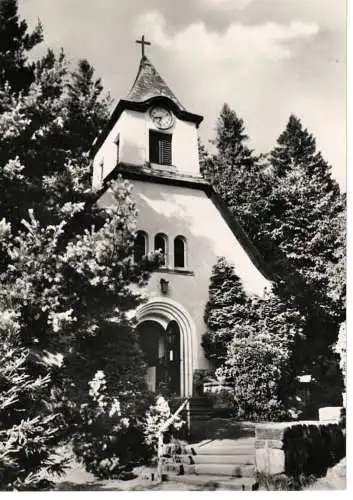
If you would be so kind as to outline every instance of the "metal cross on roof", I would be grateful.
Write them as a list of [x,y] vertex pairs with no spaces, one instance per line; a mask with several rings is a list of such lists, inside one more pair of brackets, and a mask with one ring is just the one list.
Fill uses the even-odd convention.
[[145,45],[151,45],[151,42],[145,41],[145,39],[144,35],[142,35],[141,40],[136,40],[136,43],[141,44],[142,48],[142,57],[146,56],[145,55]]

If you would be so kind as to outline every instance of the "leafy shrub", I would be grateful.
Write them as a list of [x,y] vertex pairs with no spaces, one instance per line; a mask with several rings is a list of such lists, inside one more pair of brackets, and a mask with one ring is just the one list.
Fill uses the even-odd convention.
[[151,459],[153,452],[152,448],[146,443],[143,426],[136,416],[130,416],[131,406],[138,395],[128,391],[123,396],[122,400],[108,396],[106,380],[104,372],[98,371],[91,382],[89,392],[90,402],[81,404],[80,413],[79,432],[75,435],[74,444],[74,452],[84,464],[87,470],[99,478],[112,478],[129,479],[134,466],[145,464]]
[[[155,403],[149,407],[144,418],[144,430],[145,442],[152,447],[155,456],[157,455],[158,447],[158,436],[163,429],[166,423],[171,417],[172,413],[168,403],[163,396],[158,396]],[[178,431],[185,423],[179,414],[170,426],[171,431],[174,429]]]
[[30,350],[20,345],[20,331],[19,316],[11,308],[7,308],[0,299],[0,453],[0,490],[35,490],[51,484],[43,478],[48,475],[62,473],[66,461],[55,455],[54,450],[60,439],[60,420],[48,402],[48,394],[50,390],[51,380],[50,373],[43,377],[30,370],[29,366]]
[[256,421],[266,420],[275,421],[296,417],[300,412],[300,402],[296,396],[297,391],[295,373],[294,353],[297,339],[301,337],[304,319],[294,304],[293,298],[281,299],[276,289],[266,292],[263,297],[252,296],[246,293],[239,278],[236,274],[234,267],[223,258],[219,258],[212,272],[209,289],[209,299],[205,311],[205,321],[209,331],[203,336],[203,345],[206,355],[213,363],[216,370],[214,376],[222,376],[231,382],[234,388],[235,412],[237,418]]
[[285,455],[285,466],[286,474],[290,476],[297,477],[303,474],[308,475],[313,474],[317,476],[324,476],[328,468],[334,465],[346,455],[346,449],[345,438],[341,429],[337,424],[314,425],[298,424],[287,428],[284,433],[283,440],[283,447]]
[[[161,396],[156,397],[151,394],[134,393],[130,391],[120,392],[119,399],[110,396],[111,392],[108,388],[105,373],[99,369],[89,384],[89,393],[90,401],[81,405],[77,432],[74,441],[74,451],[77,456],[84,464],[87,470],[99,478],[104,479],[108,478],[129,479],[133,476],[132,471],[134,467],[151,463],[157,457],[158,436],[162,428],[172,414],[168,402]],[[175,421],[171,427],[178,430],[184,423],[180,416]],[[136,400],[139,400],[139,404],[136,408]]]
[[248,338],[234,338],[229,347],[226,364],[217,371],[222,373],[233,380],[235,413],[237,418],[258,421],[264,420],[277,421],[287,418],[287,411],[281,399],[280,391],[284,372],[288,363],[289,353],[285,345],[276,345],[272,339],[256,334],[251,327],[248,327]]
[[206,369],[195,369],[193,375],[193,394],[199,395],[199,396],[203,395],[203,384],[208,381],[214,377],[214,370]]

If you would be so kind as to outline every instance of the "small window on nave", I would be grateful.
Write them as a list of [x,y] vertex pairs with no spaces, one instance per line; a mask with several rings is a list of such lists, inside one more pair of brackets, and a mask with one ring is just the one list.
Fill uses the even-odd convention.
[[174,267],[177,268],[186,268],[186,241],[184,237],[182,236],[177,236],[174,240]]
[[158,233],[155,237],[154,242],[154,247],[155,251],[160,251],[164,258],[163,266],[167,266],[168,252],[168,240],[166,235],[162,233]]
[[120,158],[120,134],[118,134],[115,141],[116,149],[116,164],[119,164]]
[[102,157],[99,163],[100,171],[100,181],[103,182],[104,176],[104,158]]
[[149,143],[150,159],[150,163],[153,163],[163,165],[172,165],[172,135],[155,131],[150,129]]
[[137,262],[141,262],[142,258],[147,255],[148,251],[148,237],[146,233],[142,231],[138,231],[135,239],[134,248],[134,261]]

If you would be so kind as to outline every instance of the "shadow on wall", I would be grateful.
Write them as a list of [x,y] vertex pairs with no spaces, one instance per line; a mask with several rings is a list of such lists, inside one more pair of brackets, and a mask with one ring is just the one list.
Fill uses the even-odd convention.
[[128,141],[125,139],[122,143],[120,154],[120,158],[124,158],[124,161],[128,163],[130,162],[134,164],[143,165],[146,160],[146,151],[145,147],[139,146],[133,141]]
[[[213,265],[215,265],[219,256],[234,255],[233,261],[238,259],[238,265],[235,269],[241,277],[250,271],[256,277],[257,271],[242,249],[237,248],[238,243],[226,224],[222,227],[223,221],[219,219],[218,215],[213,219],[212,212],[218,210],[203,192],[195,189],[156,184],[151,182],[132,181],[134,188],[132,194],[136,201],[137,208],[139,213],[137,229],[145,231],[149,238],[149,251],[153,250],[155,234],[162,233],[168,235],[169,257],[172,261],[172,250],[174,238],[179,235],[185,236],[187,244],[187,270],[194,274],[168,273],[162,269],[153,273],[145,290],[152,297],[161,295],[159,282],[162,277],[169,281],[168,297],[184,306],[192,317],[194,321],[199,341],[196,355],[199,360],[199,368],[207,368],[208,364],[205,359],[201,345],[201,336],[207,331],[203,320],[205,307],[208,300],[208,291]],[[107,191],[101,199],[101,203],[109,206],[114,202],[112,197]],[[173,262],[169,262],[169,268],[173,269]],[[232,250],[232,241],[235,241],[234,250]]]

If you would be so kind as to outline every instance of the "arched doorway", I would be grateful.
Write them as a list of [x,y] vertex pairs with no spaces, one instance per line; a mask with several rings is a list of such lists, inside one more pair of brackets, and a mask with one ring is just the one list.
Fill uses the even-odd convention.
[[144,355],[147,366],[146,382],[149,389],[154,392],[163,391],[178,396],[180,395],[180,331],[178,325],[175,321],[171,321],[165,329],[159,322],[151,320],[142,321],[138,326],[137,331],[140,345]]
[[[163,339],[163,349],[159,339],[158,363],[149,366],[148,381],[149,387],[157,389],[157,385],[162,376],[163,369],[167,371],[167,382],[173,393],[183,397],[192,395],[193,372],[197,364],[197,341],[196,330],[193,320],[184,307],[171,299],[162,297],[156,297],[143,304],[136,310],[137,329],[141,339],[143,333],[141,346],[145,353],[151,350],[155,353],[154,362],[156,361],[157,337]],[[155,347],[146,346],[151,342]]]

